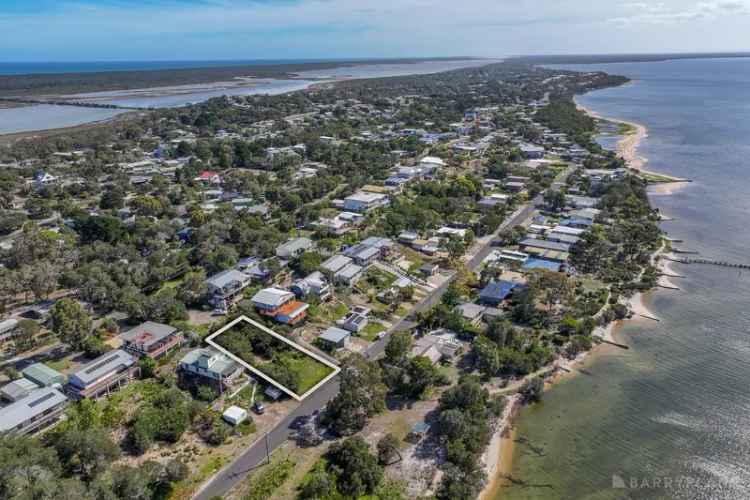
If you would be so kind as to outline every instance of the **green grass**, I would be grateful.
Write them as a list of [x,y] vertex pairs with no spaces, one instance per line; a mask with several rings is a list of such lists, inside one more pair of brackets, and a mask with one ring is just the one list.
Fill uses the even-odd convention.
[[332,369],[308,356],[302,354],[302,356],[294,358],[287,362],[287,366],[296,374],[299,382],[298,394],[303,394],[309,390],[331,373]]
[[346,304],[339,302],[332,302],[330,303],[322,304],[318,306],[311,307],[312,310],[311,315],[315,319],[327,322],[334,322],[344,316],[348,311]]
[[373,341],[376,340],[378,334],[386,330],[386,327],[380,323],[371,321],[365,327],[358,335],[363,338],[369,341]]
[[289,458],[285,458],[282,460],[273,462],[268,466],[260,469],[247,481],[250,485],[250,493],[244,496],[242,500],[266,500],[274,497],[274,493],[291,475],[297,462]]

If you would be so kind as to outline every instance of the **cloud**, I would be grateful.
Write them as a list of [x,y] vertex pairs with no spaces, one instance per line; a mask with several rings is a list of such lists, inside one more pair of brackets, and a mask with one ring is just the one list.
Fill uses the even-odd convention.
[[714,0],[712,1],[702,1],[684,8],[669,7],[664,3],[653,3],[637,2],[625,4],[626,9],[630,11],[627,15],[612,18],[608,21],[619,24],[672,24],[702,19],[733,15],[750,15],[750,3],[745,0]]
[[[0,0],[1,60],[228,59],[254,59],[453,55],[501,56],[514,53],[611,52],[680,50],[678,43],[693,51],[700,42],[739,49],[749,43],[746,29],[738,25],[748,11],[748,0],[628,0],[593,2],[589,0],[355,0]],[[685,35],[682,39],[652,32],[650,38],[643,36],[652,25],[685,25],[699,19],[721,17],[726,20],[708,41]]]

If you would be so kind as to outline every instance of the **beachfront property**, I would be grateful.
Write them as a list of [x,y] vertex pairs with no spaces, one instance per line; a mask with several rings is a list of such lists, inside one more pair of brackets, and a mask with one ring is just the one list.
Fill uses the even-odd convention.
[[34,433],[55,423],[62,415],[69,401],[67,397],[56,388],[46,387],[32,390],[26,395],[0,410],[0,435],[26,435]]
[[453,360],[463,349],[462,345],[458,340],[456,334],[448,330],[440,329],[415,339],[410,355],[411,357],[420,356],[427,357],[434,364],[443,359]]
[[306,316],[309,305],[303,302],[297,301],[294,293],[276,288],[266,288],[256,293],[251,299],[251,301],[261,314],[271,317],[278,322],[289,325],[294,325],[303,320]]
[[172,350],[179,348],[183,341],[182,333],[176,328],[169,325],[148,321],[118,336],[122,341],[122,349],[138,357],[148,357],[153,359],[157,359]]
[[117,349],[104,354],[85,365],[80,369],[69,376],[65,391],[72,398],[76,400],[86,398],[94,399],[104,395],[108,395],[112,392],[129,383],[138,373],[137,359],[132,355],[121,349]]
[[276,248],[276,256],[282,259],[290,259],[299,256],[306,251],[312,248],[314,244],[309,238],[303,237],[290,240]]

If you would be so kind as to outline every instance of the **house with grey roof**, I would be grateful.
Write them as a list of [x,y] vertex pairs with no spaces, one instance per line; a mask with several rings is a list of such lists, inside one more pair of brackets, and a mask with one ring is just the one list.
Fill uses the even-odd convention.
[[313,242],[309,238],[303,237],[290,240],[276,248],[276,256],[283,259],[291,259],[300,255],[313,247]]
[[148,357],[156,359],[173,349],[179,348],[183,341],[183,337],[180,331],[176,328],[169,325],[149,321],[141,324],[119,336],[123,343],[122,348],[128,352],[139,357]]
[[69,376],[66,392],[74,399],[91,398],[96,398],[114,391],[127,384],[136,376],[138,369],[135,357],[123,350],[119,349],[104,354],[90,362],[74,373]]
[[353,262],[352,258],[342,255],[338,254],[331,257],[322,263],[320,267],[323,271],[326,271],[332,274],[336,273],[349,264]]
[[40,388],[32,391],[26,396],[4,408],[0,412],[0,435],[25,435],[33,433],[54,423],[59,419],[68,403],[68,398],[61,392],[54,388]]
[[210,304],[218,306],[230,302],[236,299],[246,287],[250,285],[252,280],[252,276],[235,269],[228,269],[209,277],[206,282],[210,296]]
[[323,344],[333,349],[345,348],[349,344],[351,337],[351,333],[347,330],[335,327],[328,327],[318,338]]
[[178,370],[184,375],[203,378],[219,386],[220,391],[226,387],[238,376],[242,373],[242,367],[234,361],[220,352],[207,348],[198,348],[187,353],[180,361],[178,365]]
[[11,318],[0,322],[0,341],[4,341],[9,339],[13,337],[15,333],[18,326],[18,320]]
[[350,263],[338,271],[334,276],[335,282],[349,286],[353,286],[362,277],[364,270],[362,266],[352,263]]
[[8,383],[1,388],[0,389],[0,396],[4,400],[14,402],[19,400],[25,397],[33,391],[40,387],[29,379],[21,378]]

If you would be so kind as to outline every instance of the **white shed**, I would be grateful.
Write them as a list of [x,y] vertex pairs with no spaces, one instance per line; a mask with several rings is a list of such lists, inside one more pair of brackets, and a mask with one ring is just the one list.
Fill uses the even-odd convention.
[[222,416],[224,420],[231,424],[235,426],[240,424],[246,419],[248,414],[246,410],[236,406],[231,406],[224,412]]

